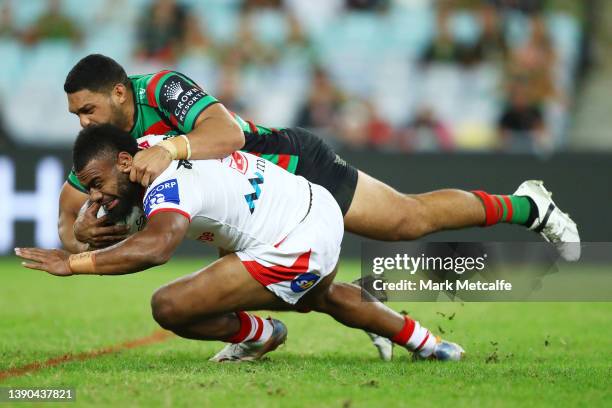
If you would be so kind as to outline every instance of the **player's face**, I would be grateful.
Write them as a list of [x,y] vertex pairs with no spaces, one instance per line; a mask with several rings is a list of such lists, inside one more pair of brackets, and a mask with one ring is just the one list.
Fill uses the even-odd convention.
[[[131,213],[132,207],[138,205],[138,201],[141,191],[141,185],[130,182],[129,175],[121,171],[127,164],[121,161],[121,156],[120,161],[116,162],[109,160],[99,159],[95,159],[88,163],[77,175],[81,183],[88,188],[90,199],[92,201],[99,202],[104,208],[111,222],[116,222],[124,218]],[[127,155],[127,153],[120,153],[120,155]]]
[[117,127],[125,130],[129,130],[129,120],[124,113],[121,104],[124,99],[122,96],[117,97],[115,89],[111,93],[95,92],[85,89],[67,95],[68,97],[69,111],[79,117],[80,123],[83,128],[90,126],[102,124],[111,124]]

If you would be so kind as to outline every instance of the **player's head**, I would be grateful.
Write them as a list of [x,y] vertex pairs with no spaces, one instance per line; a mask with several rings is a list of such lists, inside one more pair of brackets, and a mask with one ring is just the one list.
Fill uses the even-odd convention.
[[111,221],[115,222],[127,216],[137,203],[141,189],[141,185],[130,182],[129,175],[124,172],[131,167],[133,157],[138,150],[137,142],[126,132],[110,124],[88,126],[79,133],[73,147],[73,161],[74,169],[79,180],[89,190],[90,200],[102,203]]
[[133,104],[130,92],[130,81],[123,67],[111,58],[98,54],[91,54],[80,60],[69,72],[64,83],[64,89],[68,97],[69,111],[77,115],[83,128],[93,125],[109,123],[125,130],[129,129],[130,118],[129,109]]

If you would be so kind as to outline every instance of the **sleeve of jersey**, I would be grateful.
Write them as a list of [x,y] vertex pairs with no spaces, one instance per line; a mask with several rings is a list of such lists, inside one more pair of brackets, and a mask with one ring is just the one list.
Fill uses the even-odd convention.
[[74,171],[74,169],[72,169],[67,179],[67,182],[72,186],[78,190],[86,194],[88,194],[88,192],[78,179]]
[[198,191],[193,184],[193,179],[192,174],[187,173],[182,173],[178,171],[167,177],[161,177],[151,186],[147,190],[143,202],[144,213],[148,219],[157,214],[163,212],[174,212],[183,215],[191,222],[192,218],[197,214],[200,205]]
[[161,71],[151,77],[147,86],[147,97],[150,104],[160,110],[170,121],[173,125],[185,133],[191,132],[199,115],[210,106],[218,102],[216,98],[206,93],[193,81],[187,77],[177,72],[171,71]]

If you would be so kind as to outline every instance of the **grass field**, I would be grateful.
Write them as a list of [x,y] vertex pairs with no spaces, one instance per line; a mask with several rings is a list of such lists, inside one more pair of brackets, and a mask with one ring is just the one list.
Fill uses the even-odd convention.
[[[74,387],[77,391],[77,402],[52,406],[194,406],[329,407],[550,406],[612,406],[612,303],[429,303],[407,304],[393,303],[392,308],[407,311],[435,332],[445,331],[445,337],[461,343],[469,354],[462,363],[412,362],[407,352],[396,348],[396,358],[390,364],[379,361],[375,350],[362,332],[342,327],[329,317],[315,314],[277,313],[290,329],[287,344],[264,361],[251,364],[211,364],[206,359],[223,345],[218,342],[198,342],[169,337],[166,341],[57,365],[0,380],[0,387]],[[163,267],[137,274],[119,277],[80,277],[60,278],[21,268],[16,258],[2,258],[0,264],[0,372],[63,355],[92,351],[150,335],[158,328],[150,316],[149,299],[155,288],[168,281],[201,267],[203,261],[175,260]],[[358,263],[346,261],[341,266],[340,280],[352,280],[359,275]]]

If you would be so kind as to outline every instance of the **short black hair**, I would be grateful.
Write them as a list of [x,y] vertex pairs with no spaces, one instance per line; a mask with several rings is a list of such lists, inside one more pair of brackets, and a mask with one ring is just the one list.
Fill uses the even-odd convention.
[[75,172],[81,171],[91,160],[102,157],[105,155],[116,158],[119,152],[127,152],[134,156],[138,150],[138,145],[135,139],[129,133],[109,124],[103,124],[84,128],[78,135],[74,144],[73,151],[73,164]]
[[71,69],[66,78],[64,85],[64,91],[69,94],[77,92],[85,89],[94,92],[99,92],[110,91],[115,85],[120,83],[129,87],[129,78],[121,65],[111,58],[100,54],[90,54],[82,59]]

